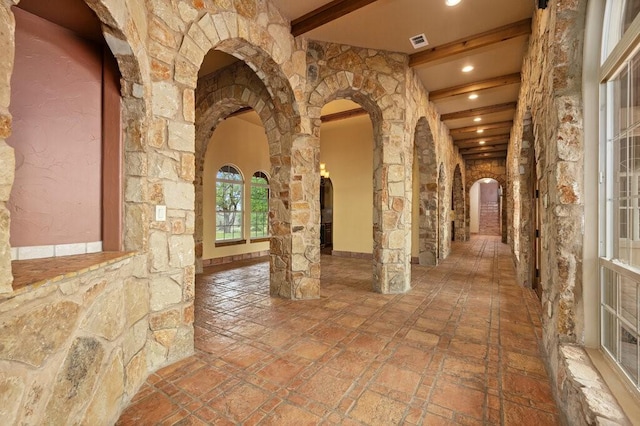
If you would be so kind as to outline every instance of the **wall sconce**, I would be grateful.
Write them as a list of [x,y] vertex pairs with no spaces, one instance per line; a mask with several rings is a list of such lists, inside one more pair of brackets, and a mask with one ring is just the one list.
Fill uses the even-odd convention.
[[330,175],[328,171],[326,169],[326,164],[324,163],[320,163],[320,175],[322,178],[326,178],[328,179]]

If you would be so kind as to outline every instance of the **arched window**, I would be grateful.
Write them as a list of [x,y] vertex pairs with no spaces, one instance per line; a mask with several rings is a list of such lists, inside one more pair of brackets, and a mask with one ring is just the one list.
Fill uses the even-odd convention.
[[243,178],[239,170],[231,165],[224,165],[218,170],[216,178],[216,241],[231,241],[243,239]]
[[637,15],[640,10],[640,0],[610,0],[607,5],[602,50],[601,82],[606,108],[602,121],[604,129],[600,143],[604,167],[604,183],[601,192],[603,211],[600,234],[602,243],[600,248],[601,282],[601,346],[635,386],[639,388],[640,355],[638,343],[639,338],[640,248],[640,53],[637,48],[640,43],[640,20]]
[[267,175],[265,173],[258,171],[252,176],[251,183],[251,198],[250,237],[253,239],[267,238],[269,236],[268,225],[269,201],[269,183]]

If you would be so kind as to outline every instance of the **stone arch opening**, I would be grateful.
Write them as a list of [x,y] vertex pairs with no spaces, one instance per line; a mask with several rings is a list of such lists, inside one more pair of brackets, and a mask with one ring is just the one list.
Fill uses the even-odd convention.
[[[405,142],[405,111],[403,99],[393,93],[403,86],[398,83],[404,78],[394,74],[391,79],[378,77],[377,73],[383,71],[372,71],[366,67],[370,52],[365,49],[354,48],[319,42],[310,42],[307,51],[307,70],[309,101],[307,112],[311,121],[312,136],[319,139],[321,109],[327,103],[335,99],[349,99],[359,104],[369,114],[373,126],[374,150],[373,245],[373,291],[384,293],[401,293],[409,290],[411,273],[410,264],[411,210],[409,205],[411,198],[411,161],[412,153]],[[398,63],[394,57],[381,55],[375,59],[389,62],[388,70],[391,74]],[[317,162],[313,169],[318,177],[319,169]],[[317,180],[312,185],[317,193]],[[391,83],[383,86],[381,80]]]
[[452,236],[455,241],[466,241],[465,220],[464,186],[460,165],[457,164],[454,171],[452,195],[452,206],[454,214]]
[[[321,210],[321,241],[330,241],[332,236],[332,249],[330,253],[335,256],[361,258],[371,258],[373,250],[373,151],[374,142],[372,122],[369,115],[362,111],[360,104],[344,99],[338,99],[325,104],[321,111],[322,117],[319,154],[321,181],[321,187],[325,187],[327,172],[332,186],[333,202],[329,207],[324,203],[325,208]],[[321,195],[321,208],[323,199]]]
[[476,181],[471,186],[470,191],[470,214],[471,232],[483,235],[502,235],[501,228],[501,217],[502,211],[501,206],[503,201],[502,194],[503,189],[495,179],[485,177]]
[[[270,253],[270,294],[286,297],[292,297],[288,292],[282,292],[282,283],[291,278],[291,256],[290,200],[287,198],[291,172],[290,166],[292,135],[296,127],[293,105],[285,99],[274,98],[271,93],[278,93],[282,88],[278,86],[269,90],[263,81],[250,65],[243,61],[238,61],[224,68],[199,79],[195,97],[196,110],[195,115],[195,165],[196,217],[195,232],[196,254],[196,268],[199,272],[202,267],[203,243],[203,196],[204,192],[203,177],[205,156],[209,142],[218,124],[234,113],[245,108],[251,108],[260,118],[267,139],[270,165],[269,179],[270,193],[269,207]],[[226,49],[232,50],[238,41],[221,44]]]
[[[471,234],[470,205],[470,191],[473,184],[479,180],[487,178],[497,181],[501,189],[502,200],[508,199],[509,195],[509,189],[507,186],[506,176],[503,163],[488,164],[479,160],[474,160],[477,162],[471,161],[467,161],[466,167],[465,180],[466,184],[465,189],[465,216],[467,240]],[[506,202],[501,202],[501,218],[502,242],[506,243],[507,228],[506,224],[507,218]]]
[[419,201],[418,223],[418,261],[420,265],[437,265],[438,256],[438,194],[437,190],[438,184],[438,173],[435,142],[428,122],[424,116],[418,120],[414,135],[414,145],[415,149],[414,160],[417,164],[418,183],[417,188],[418,194],[413,194]]
[[[362,156],[354,151],[352,155],[359,155],[357,163],[360,167],[359,179],[365,191],[369,190],[369,194],[359,194],[364,199],[358,204],[360,220],[356,217],[349,217],[348,206],[354,201],[353,196],[349,196],[346,187],[351,185],[350,165],[346,158],[335,149],[329,152],[328,145],[334,144],[338,149],[337,140],[330,136],[331,142],[324,138],[322,128],[328,131],[328,123],[318,125],[320,146],[327,146],[324,152],[320,149],[318,153],[318,165],[315,167],[319,170],[321,158],[330,172],[334,191],[334,244],[333,255],[351,257],[366,258],[372,256],[375,260],[376,229],[375,224],[375,208],[370,210],[366,207],[375,203],[376,180],[374,175],[376,162],[380,162],[381,130],[381,118],[377,120],[373,117],[381,117],[381,112],[375,103],[365,94],[349,88],[330,95],[320,109],[320,114],[326,116],[330,114],[332,104],[344,111],[361,109],[365,111],[359,116],[359,122],[366,116],[365,122],[360,123],[371,135],[371,141],[367,144],[372,159],[367,165]],[[357,237],[360,241],[356,244],[349,242],[346,233],[354,231],[354,224]],[[327,154],[331,155],[331,161],[324,161]],[[339,240],[341,235],[345,236],[344,241]],[[367,238],[367,231],[373,238]],[[366,144],[367,141],[362,140],[360,142]],[[364,231],[368,224],[372,225]],[[344,140],[339,144],[344,146]],[[316,121],[322,123],[322,119]],[[347,227],[352,228],[348,232]]]

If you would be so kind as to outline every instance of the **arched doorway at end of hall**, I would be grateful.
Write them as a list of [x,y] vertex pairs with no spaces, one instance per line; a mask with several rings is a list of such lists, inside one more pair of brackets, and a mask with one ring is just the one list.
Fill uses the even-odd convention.
[[502,188],[496,180],[491,178],[482,178],[475,182],[471,187],[469,192],[470,202],[470,231],[472,234],[489,235],[501,235],[502,211]]

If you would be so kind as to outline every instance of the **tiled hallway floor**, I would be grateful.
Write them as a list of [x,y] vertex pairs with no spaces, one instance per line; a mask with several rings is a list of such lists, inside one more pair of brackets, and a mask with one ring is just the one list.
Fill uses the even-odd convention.
[[454,243],[451,256],[435,268],[413,266],[412,291],[403,295],[382,295],[371,292],[372,261],[322,256],[322,298],[311,301],[291,301],[269,297],[267,262],[210,268],[196,282],[196,354],[151,376],[119,420],[118,425],[172,424],[187,425],[220,424],[298,425],[333,424],[353,425],[438,424],[489,425],[554,425],[560,422],[538,346],[541,331],[539,304],[533,292],[516,286],[509,247],[500,243],[499,237],[482,236],[465,243]]

